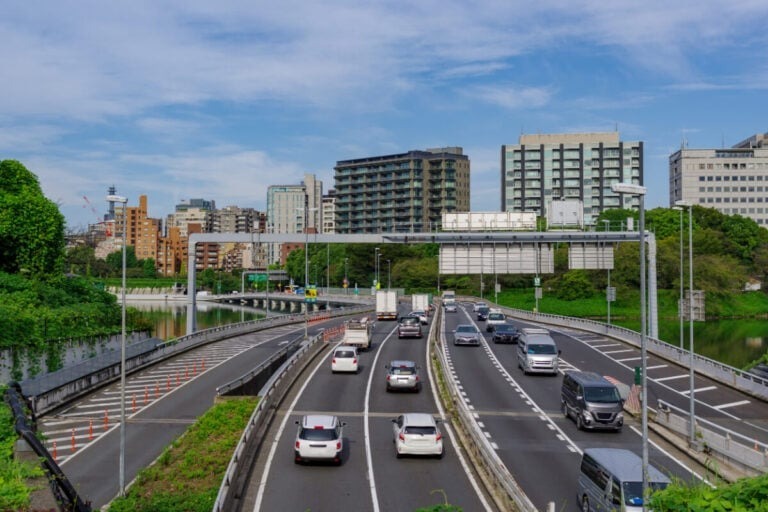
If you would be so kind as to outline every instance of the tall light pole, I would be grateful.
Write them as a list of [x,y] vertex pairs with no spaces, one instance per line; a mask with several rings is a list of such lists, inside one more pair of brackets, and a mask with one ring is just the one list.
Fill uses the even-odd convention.
[[125,399],[125,389],[126,385],[125,378],[126,340],[126,255],[127,233],[127,213],[126,209],[127,201],[126,197],[114,195],[108,195],[106,200],[110,202],[122,203],[123,224],[122,229],[122,283],[121,300],[122,304],[121,311],[121,357],[120,390],[120,409],[121,413],[120,428],[119,465],[119,496],[125,496],[125,432],[126,422]]
[[687,208],[688,212],[689,241],[688,245],[689,253],[689,356],[689,443],[692,448],[696,448],[698,444],[695,435],[695,399],[694,376],[694,322],[693,289],[693,262],[692,239],[692,203],[682,200],[678,200],[675,204],[680,207]]
[[389,259],[387,259],[388,267],[388,278],[387,289],[389,290],[391,287],[391,260]]
[[646,506],[648,494],[648,468],[649,464],[648,441],[648,432],[647,377],[646,373],[647,363],[647,336],[646,313],[647,309],[646,288],[646,267],[644,213],[644,198],[647,191],[646,187],[630,183],[617,183],[612,185],[612,192],[617,193],[638,196],[639,202],[640,263],[641,341],[641,419],[642,441],[642,480],[643,510],[646,510]]
[[681,350],[683,349],[684,341],[684,319],[683,310],[684,288],[683,250],[683,208],[679,206],[676,206],[672,209],[680,211],[679,224],[679,253],[680,257],[679,296],[678,314],[679,318],[679,345]]
[[[608,265],[607,274],[607,287],[606,291],[607,313],[607,324],[610,325],[611,321],[611,298],[612,300],[611,291],[611,269]],[[605,227],[605,232],[608,232],[610,227],[610,220],[603,220]]]
[[375,256],[374,283],[374,293],[378,286],[379,281],[378,278],[378,273],[379,251],[380,251],[379,247],[375,247]]
[[[304,212],[304,221],[303,226],[305,234],[305,242],[304,246],[305,260],[305,282],[304,287],[305,297],[307,296],[309,283],[308,276],[309,265],[308,254],[308,216],[310,211],[316,211],[317,208],[300,207],[295,210]],[[309,305],[305,298],[304,305],[304,339],[308,340],[308,309]]]

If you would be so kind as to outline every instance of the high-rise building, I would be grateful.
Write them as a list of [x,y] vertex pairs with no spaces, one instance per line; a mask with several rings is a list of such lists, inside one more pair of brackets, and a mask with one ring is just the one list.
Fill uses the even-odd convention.
[[115,206],[115,231],[113,235],[115,240],[122,244],[123,230],[126,230],[125,235],[127,245],[134,247],[136,259],[157,259],[157,253],[158,241],[162,227],[161,220],[148,217],[148,203],[146,195],[140,195],[139,200],[139,206],[133,207],[121,204]]
[[321,232],[328,234],[335,234],[335,189],[330,189],[327,195],[322,196],[322,223]]
[[470,211],[470,160],[459,146],[410,151],[406,153],[338,161],[335,167],[335,229],[337,233],[359,234],[385,232],[418,232],[439,229],[443,212]]
[[669,197],[671,207],[679,200],[683,200],[705,207],[713,208],[728,216],[736,214],[752,219],[762,226],[768,226],[768,133],[755,135],[738,143],[731,148],[711,149],[690,149],[684,147],[669,156]]
[[588,133],[521,135],[517,145],[501,145],[501,211],[533,212],[540,216],[546,216],[549,205],[556,200],[579,200],[583,206],[584,224],[592,224],[603,210],[615,208],[636,208],[640,202],[636,196],[623,196],[612,191],[611,185],[620,182],[643,184],[643,142],[621,142],[618,132]]
[[[305,174],[303,182],[297,185],[273,185],[268,187],[267,198],[267,233],[318,233],[322,222],[322,181],[317,180],[314,174]],[[272,244],[270,251],[270,262],[277,262],[284,263],[288,252],[293,249],[294,245],[284,247],[280,244]]]
[[188,224],[193,223],[199,224],[205,230],[210,222],[209,217],[215,209],[215,201],[197,198],[197,199],[182,200],[176,205],[174,213],[167,215],[166,227],[179,227],[181,236],[188,237]]

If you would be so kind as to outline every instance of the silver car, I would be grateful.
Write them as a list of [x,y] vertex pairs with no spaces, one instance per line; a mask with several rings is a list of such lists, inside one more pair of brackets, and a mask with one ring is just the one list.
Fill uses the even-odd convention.
[[401,390],[407,390],[417,392],[421,390],[421,381],[418,372],[419,368],[414,361],[400,360],[394,360],[384,367],[387,369],[386,384],[386,391]]
[[481,343],[481,339],[482,335],[478,329],[472,324],[459,324],[453,332],[453,341],[454,345],[470,345],[479,346]]

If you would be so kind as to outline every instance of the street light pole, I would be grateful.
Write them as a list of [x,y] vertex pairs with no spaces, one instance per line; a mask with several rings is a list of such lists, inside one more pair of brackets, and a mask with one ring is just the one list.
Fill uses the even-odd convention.
[[119,459],[119,496],[125,496],[125,432],[126,424],[125,393],[126,381],[125,371],[126,349],[126,255],[127,233],[127,213],[126,209],[127,201],[127,197],[112,195],[108,195],[107,201],[122,203],[123,222],[122,245],[122,283],[121,300],[122,304],[121,311],[121,348],[120,401],[121,407]]
[[389,259],[387,259],[388,267],[388,280],[387,289],[389,290],[391,287],[391,260]]
[[692,239],[692,203],[687,201],[679,200],[674,204],[688,209],[689,239],[688,243],[689,255],[689,341],[689,443],[692,448],[696,448],[698,444],[696,439],[695,430],[695,399],[694,376],[694,323],[693,286],[693,262]]
[[378,273],[379,251],[380,251],[379,247],[375,247],[375,254],[374,281],[374,293],[378,288],[379,281],[378,277]]
[[349,286],[347,269],[348,261],[349,258],[345,257],[344,260],[344,280],[345,288],[344,286],[345,294],[346,296],[348,293]]
[[[611,323],[611,271],[610,266],[608,266],[607,273],[607,287],[606,291],[607,313],[607,324],[610,325]],[[610,220],[602,220],[605,224],[605,232],[609,231],[610,224]]]
[[642,442],[642,484],[643,510],[647,510],[649,453],[648,446],[648,408],[647,399],[648,395],[647,388],[647,332],[646,315],[647,309],[646,286],[646,263],[644,213],[644,198],[647,191],[646,187],[640,185],[628,183],[617,183],[612,185],[612,192],[621,194],[636,195],[639,200],[639,222],[640,246],[640,298],[641,306],[640,310],[641,322],[641,420]]
[[672,209],[680,211],[679,224],[679,252],[680,262],[679,281],[680,279],[679,288],[679,303],[678,307],[679,325],[679,345],[681,350],[683,349],[684,341],[684,320],[683,309],[684,287],[683,251],[683,212],[684,208],[676,206]]
[[[308,270],[309,266],[308,253],[308,216],[310,211],[316,211],[317,208],[300,207],[295,209],[298,211],[303,211],[304,215],[304,224],[303,226],[305,234],[305,242],[304,246],[305,260],[305,281],[304,288],[305,296],[307,295],[309,283],[308,280]],[[305,298],[304,305],[304,339],[308,340],[308,304]]]

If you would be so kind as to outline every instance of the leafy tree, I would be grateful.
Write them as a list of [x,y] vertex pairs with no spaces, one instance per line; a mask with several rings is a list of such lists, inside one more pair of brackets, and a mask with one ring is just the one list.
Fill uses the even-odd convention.
[[[118,276],[122,274],[122,249],[120,249],[111,253],[106,256],[106,262],[112,272],[112,276]],[[126,246],[126,269],[133,269],[138,268],[138,261],[135,254],[135,250],[133,246]],[[140,275],[135,277],[142,277]]]
[[56,204],[44,197],[37,177],[16,160],[2,160],[0,164],[0,270],[15,273],[23,270],[34,275],[42,275],[62,270],[65,243],[64,232],[65,221]]
[[594,295],[595,290],[587,274],[584,270],[570,270],[562,275],[553,286],[555,296],[560,299],[565,300],[575,300],[588,298]]
[[143,277],[157,277],[156,265],[156,261],[152,258],[148,258],[141,261],[141,265],[143,270]]

